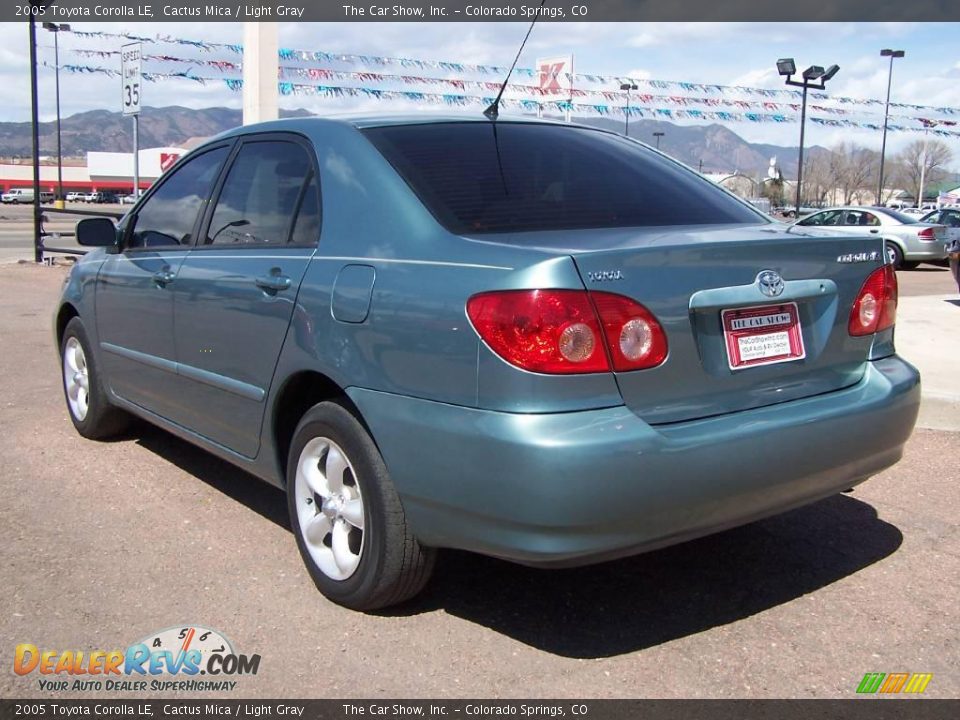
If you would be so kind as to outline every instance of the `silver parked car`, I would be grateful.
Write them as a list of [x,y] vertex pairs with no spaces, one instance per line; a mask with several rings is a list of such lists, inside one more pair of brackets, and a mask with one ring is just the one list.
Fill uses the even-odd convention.
[[887,208],[851,206],[827,209],[804,218],[790,225],[814,231],[821,227],[830,233],[869,234],[882,236],[889,261],[897,268],[911,268],[922,262],[937,262],[945,259],[944,245],[947,240],[947,229],[943,225],[920,221],[913,217]]

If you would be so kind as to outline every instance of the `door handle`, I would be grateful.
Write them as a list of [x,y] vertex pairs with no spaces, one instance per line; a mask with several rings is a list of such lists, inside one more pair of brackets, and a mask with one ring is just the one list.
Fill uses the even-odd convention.
[[163,287],[173,281],[176,277],[175,273],[168,269],[164,269],[154,273],[153,278],[157,285]]
[[869,232],[872,234],[879,234],[879,230],[877,229],[871,229]]
[[258,287],[268,292],[276,292],[286,290],[291,286],[291,279],[283,275],[270,273],[270,275],[260,276],[255,279],[255,282]]

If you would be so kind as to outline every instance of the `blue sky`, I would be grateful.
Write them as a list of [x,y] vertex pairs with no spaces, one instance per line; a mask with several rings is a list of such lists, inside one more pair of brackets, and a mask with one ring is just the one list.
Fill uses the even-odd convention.
[[[878,54],[883,46],[906,50],[906,57],[895,62],[892,100],[918,104],[960,108],[960,45],[955,41],[960,25],[945,23],[544,23],[537,26],[519,63],[531,67],[537,57],[574,53],[577,72],[777,89],[785,87],[773,68],[777,57],[795,56],[798,66],[839,64],[842,70],[828,85],[829,95],[883,99],[886,89],[888,62]],[[522,23],[413,24],[409,23],[290,23],[279,25],[281,47],[350,53],[401,56],[479,64],[509,64],[527,27]],[[26,120],[29,116],[27,32],[23,24],[0,23],[0,120]],[[226,43],[242,43],[242,24],[167,24],[75,23],[74,30],[126,32],[147,36],[161,34]],[[146,105],[240,106],[241,96],[220,83],[204,87],[190,81],[169,81],[146,85]],[[118,79],[63,73],[61,99],[63,114],[96,108],[118,109]],[[335,100],[297,96],[280,99],[283,107],[304,107],[320,113],[351,111],[395,112],[414,109],[396,101],[389,103],[348,98]],[[750,141],[796,145],[799,131],[798,124],[730,123],[729,127]],[[807,143],[827,145],[846,139],[879,149],[881,133],[807,125]],[[119,40],[93,41],[62,35],[61,62],[110,66],[117,61],[79,58],[69,48],[117,49]],[[42,72],[41,102],[43,118],[54,116],[52,70]],[[894,151],[922,134],[891,133],[887,146]],[[155,45],[155,52],[189,57],[188,48]],[[947,140],[956,157],[954,165],[960,168],[960,137]],[[52,62],[52,48],[41,47],[41,58]],[[40,32],[41,45],[52,45],[50,34]],[[144,70],[184,69],[153,65]],[[202,56],[215,59],[225,55],[214,53]],[[873,119],[883,120],[875,107]]]

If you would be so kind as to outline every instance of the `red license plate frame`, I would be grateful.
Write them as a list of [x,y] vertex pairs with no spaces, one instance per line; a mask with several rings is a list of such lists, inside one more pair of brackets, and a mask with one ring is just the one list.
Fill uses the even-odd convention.
[[721,310],[721,319],[729,368],[734,371],[755,367],[805,359],[805,351],[797,302],[783,303]]

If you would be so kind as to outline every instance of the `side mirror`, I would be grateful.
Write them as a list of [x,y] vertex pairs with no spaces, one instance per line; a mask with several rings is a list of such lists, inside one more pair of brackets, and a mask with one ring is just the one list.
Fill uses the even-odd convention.
[[117,242],[117,229],[114,223],[106,218],[87,218],[78,222],[76,226],[76,240],[79,245],[93,247],[108,247],[115,246]]

